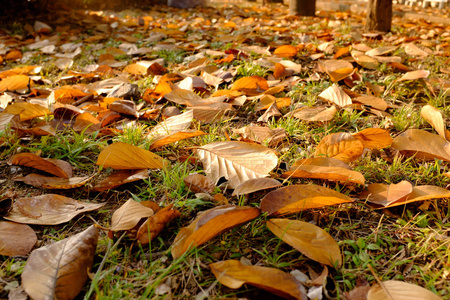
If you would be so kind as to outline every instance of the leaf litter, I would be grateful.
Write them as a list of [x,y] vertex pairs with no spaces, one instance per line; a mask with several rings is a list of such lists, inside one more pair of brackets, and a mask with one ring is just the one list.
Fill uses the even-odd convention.
[[[323,282],[339,274],[316,275],[321,263],[347,272],[358,258],[347,253],[364,248],[357,229],[333,228],[332,215],[344,223],[342,214],[358,215],[370,225],[376,215],[381,229],[383,218],[405,218],[396,206],[415,212],[434,207],[441,223],[449,219],[444,212],[448,197],[449,134],[447,129],[448,119],[449,73],[445,67],[450,58],[450,38],[444,25],[434,26],[420,20],[418,25],[394,18],[398,30],[389,34],[360,35],[362,18],[349,12],[322,12],[314,19],[288,18],[284,7],[242,9],[228,4],[217,4],[216,8],[198,8],[194,14],[175,9],[142,11],[139,17],[132,14],[117,16],[90,11],[60,10],[58,20],[26,24],[27,37],[2,30],[0,37],[0,140],[2,176],[1,202],[6,204],[0,228],[0,255],[11,256],[32,254],[23,262],[22,287],[31,298],[75,298],[84,288],[95,257],[97,241],[109,238],[97,228],[128,233],[128,240],[121,240],[119,248],[139,243],[146,252],[160,242],[166,255],[187,260],[194,253],[212,252],[201,268],[207,263],[219,283],[234,289],[248,284],[288,299],[304,299],[332,292]],[[356,276],[352,283],[337,286],[340,290],[360,292],[369,299],[385,298],[385,293],[405,298],[416,296],[433,299],[440,297],[414,284],[392,280],[372,284],[371,289],[361,289]],[[268,249],[251,240],[259,235],[265,224],[281,241],[267,251],[276,257],[279,246],[289,258],[291,251],[304,256],[298,263],[272,261],[262,254]],[[418,169],[436,165],[429,178],[380,177],[370,175],[398,162],[411,163]],[[75,233],[82,222],[86,230],[53,243],[36,244],[36,232],[41,239],[43,229],[67,222]],[[67,135],[67,152],[48,146],[56,135]],[[301,282],[284,271],[308,270],[312,281]],[[183,283],[169,285],[169,291],[179,294],[199,289]],[[448,277],[445,265],[434,292],[449,295],[443,284]],[[188,170],[177,183],[170,185],[179,164]],[[400,114],[410,103],[421,121],[413,123],[411,114]],[[378,241],[358,256],[374,255],[380,248]],[[213,286],[207,291],[217,296],[227,291]],[[229,259],[249,257],[256,266]],[[407,281],[425,283],[405,272]],[[159,279],[180,278],[176,272]],[[101,224],[92,227],[86,216]],[[81,40],[65,40],[69,33]],[[235,248],[228,246],[240,234]],[[75,150],[76,137],[83,137]],[[146,296],[156,291],[144,288]],[[100,142],[89,148],[92,141]]]

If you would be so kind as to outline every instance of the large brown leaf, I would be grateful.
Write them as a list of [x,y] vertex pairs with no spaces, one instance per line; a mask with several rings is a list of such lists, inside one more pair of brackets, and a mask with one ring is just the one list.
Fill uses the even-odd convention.
[[149,173],[147,169],[140,170],[122,170],[114,173],[108,176],[102,180],[98,182],[93,186],[92,190],[97,192],[101,192],[101,191],[113,189],[124,184],[136,181],[145,179],[149,177]]
[[439,300],[443,299],[430,291],[423,288],[419,286],[404,282],[392,280],[381,282],[383,287],[378,284],[372,286],[367,295],[367,300],[387,300],[385,299],[394,300]]
[[398,136],[393,140],[392,148],[399,150],[403,154],[409,156],[416,155],[414,156],[420,159],[433,159],[435,158],[450,161],[450,144],[443,138],[441,136],[417,129],[409,129]]
[[275,235],[308,257],[318,262],[334,267],[340,267],[342,260],[340,249],[337,243],[329,234],[319,227],[310,223],[296,220],[282,219],[272,219],[267,221],[267,226]]
[[111,219],[111,226],[110,230],[113,231],[129,230],[136,226],[142,218],[146,218],[151,216],[155,213],[153,210],[132,199],[130,199],[113,213]]
[[413,192],[413,187],[411,183],[407,181],[401,181],[400,183],[387,185],[388,184],[374,183],[369,185],[366,191],[362,192],[359,197],[360,199],[365,200],[369,202],[381,205],[386,207],[395,202],[404,200]]
[[364,146],[360,140],[350,134],[350,133],[341,132],[331,134],[323,138],[317,146],[314,155],[319,156],[332,157],[341,160],[345,162],[350,162],[355,160],[361,156],[364,150]]
[[191,174],[184,178],[183,180],[185,184],[188,188],[189,189],[195,193],[210,193],[210,194],[214,191],[215,185],[213,181],[208,177],[201,174]]
[[339,106],[340,107],[344,107],[349,105],[353,103],[351,99],[338,85],[334,84],[328,88],[318,95],[320,97],[326,100]]
[[130,144],[120,142],[116,142],[103,149],[100,153],[96,164],[105,167],[105,168],[110,167],[114,169],[161,169],[164,165],[163,159],[159,156],[151,152]]
[[185,252],[193,247],[202,245],[213,238],[230,229],[245,223],[259,216],[261,211],[257,208],[244,206],[221,206],[200,212],[196,219],[188,226],[181,229],[175,239],[172,248],[172,256],[176,258],[180,257]]
[[252,285],[287,299],[298,299],[305,300],[307,299],[304,287],[293,276],[275,268],[271,268],[258,266],[251,266],[245,265],[236,260],[229,260],[225,261],[221,261],[208,265],[219,282],[228,287],[235,289],[239,288],[244,284]]
[[236,196],[243,195],[247,194],[266,189],[274,188],[282,185],[283,184],[279,181],[275,179],[271,178],[257,178],[255,179],[250,179],[244,182],[237,187],[236,188],[233,192],[232,196]]
[[271,170],[277,165],[278,158],[274,151],[262,145],[250,143],[233,141],[217,142],[206,145],[196,150],[204,166],[205,173],[216,182],[222,175],[228,179],[230,188],[235,188],[240,184],[247,180],[255,178],[266,177]]
[[40,248],[35,250],[30,254],[22,274],[22,285],[27,294],[33,299],[40,300],[56,299],[67,300],[73,299],[78,295],[87,279],[88,273],[92,267],[98,239],[98,228],[91,226],[82,232],[68,238]]
[[11,211],[3,218],[20,223],[43,225],[55,225],[70,221],[74,217],[81,213],[97,209],[103,206],[105,204],[100,204],[88,203],[74,200],[74,199],[55,194],[49,194],[27,198],[22,198],[18,199],[14,202]]
[[262,212],[266,212],[270,215],[282,215],[297,212],[311,208],[315,208],[349,202],[353,202],[351,198],[328,188],[316,185],[311,185],[302,184],[298,185],[292,185],[278,189],[267,194],[261,201],[261,205],[260,207]]
[[9,256],[26,256],[30,250],[34,247],[37,241],[37,237],[36,234],[30,226],[7,221],[0,221],[0,255]]
[[4,112],[10,114],[19,115],[20,119],[20,121],[25,121],[40,117],[52,114],[51,113],[46,107],[36,104],[25,102],[21,102],[19,103],[14,103],[10,105],[7,106]]
[[72,166],[67,162],[61,160],[48,158],[43,158],[33,153],[20,153],[11,157],[8,161],[8,165],[19,165],[23,166],[30,167],[52,174],[56,176],[64,178],[68,178],[72,177]]
[[148,218],[139,228],[137,233],[136,238],[141,244],[147,244],[157,236],[164,228],[169,222],[176,218],[182,214],[177,210],[173,208],[173,204],[171,204],[166,207],[158,211],[153,215]]

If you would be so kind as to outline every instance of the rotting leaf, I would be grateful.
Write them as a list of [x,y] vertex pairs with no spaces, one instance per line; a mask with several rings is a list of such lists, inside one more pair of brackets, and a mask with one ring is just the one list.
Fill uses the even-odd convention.
[[164,160],[159,156],[151,152],[130,144],[122,142],[115,142],[102,150],[98,157],[96,164],[104,167],[105,168],[110,167],[114,169],[160,169],[164,167]]
[[272,178],[256,178],[254,179],[250,179],[242,183],[233,191],[232,196],[238,196],[247,194],[262,190],[273,188],[283,185],[280,181]]
[[111,228],[108,230],[115,231],[129,230],[137,225],[142,218],[150,217],[154,214],[153,210],[132,199],[130,199],[113,213],[111,219]]
[[172,255],[175,259],[179,257],[184,253],[193,247],[200,246],[213,238],[228,230],[245,223],[259,216],[261,211],[257,208],[245,206],[220,206],[199,213],[195,220],[188,226],[181,229],[178,233],[174,241],[172,248]]
[[37,241],[37,236],[33,229],[29,226],[25,224],[20,224],[12,222],[6,221],[0,221],[0,255],[9,256],[26,256],[31,250],[35,245]]
[[329,234],[319,227],[310,223],[296,220],[282,219],[271,219],[266,222],[268,228],[278,237],[308,257],[323,264],[338,268],[341,266],[342,262],[341,252],[337,243]]
[[302,211],[307,209],[339,204],[343,203],[352,202],[351,198],[345,195],[325,187],[314,185],[298,184],[300,185],[293,185],[285,187],[269,192],[266,196],[262,198],[260,207],[262,212],[266,212],[270,215],[282,215]]
[[271,170],[277,166],[278,158],[274,151],[262,145],[250,143],[233,141],[217,142],[206,145],[198,149],[197,152],[204,166],[205,172],[214,182],[223,176],[228,179],[230,188],[235,188],[244,181],[255,178],[266,177]]
[[166,225],[174,219],[180,216],[182,214],[177,210],[173,208],[173,204],[171,204],[158,211],[152,216],[151,216],[142,224],[138,230],[136,238],[139,243],[144,244],[148,244],[152,240],[159,235],[159,233],[163,230]]
[[350,134],[350,133],[341,132],[331,134],[323,138],[317,146],[314,155],[319,156],[332,157],[341,160],[345,162],[350,162],[355,160],[361,156],[364,150],[364,146],[360,140]]
[[22,166],[31,167],[48,173],[56,176],[64,178],[68,178],[72,177],[72,166],[67,162],[61,160],[48,158],[43,158],[33,153],[20,153],[13,156],[6,162],[10,165],[18,165]]
[[372,286],[369,291],[367,295],[367,300],[383,300],[387,299],[404,300],[439,300],[443,299],[430,291],[423,288],[419,286],[404,282],[395,280],[382,281],[383,288],[378,284]]
[[219,282],[228,287],[235,289],[239,288],[244,284],[251,285],[265,290],[286,299],[296,299],[305,300],[307,299],[305,290],[301,283],[298,281],[291,275],[280,270],[273,268],[257,266],[251,266],[245,265],[236,260],[229,260],[225,261],[221,261],[208,265]]
[[69,221],[76,216],[84,212],[95,210],[103,206],[103,203],[97,204],[78,201],[70,198],[55,194],[48,194],[27,198],[21,198],[16,200],[13,204],[12,208],[4,218],[8,220],[20,223],[42,225],[54,225],[64,223]]
[[91,226],[85,230],[73,236],[35,250],[30,254],[22,274],[22,285],[26,293],[33,299],[39,300],[56,299],[67,300],[74,299],[82,289],[88,277],[88,272],[92,267],[98,239],[98,228]]

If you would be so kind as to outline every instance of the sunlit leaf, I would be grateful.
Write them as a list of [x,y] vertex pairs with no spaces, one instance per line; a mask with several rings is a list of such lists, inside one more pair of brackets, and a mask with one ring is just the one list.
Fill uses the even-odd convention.
[[151,216],[142,224],[138,230],[136,238],[141,244],[147,244],[157,236],[160,235],[159,234],[169,222],[176,218],[182,214],[177,210],[173,208],[173,204],[171,204],[166,207],[162,209],[157,212],[152,216]]
[[275,49],[274,54],[280,57],[291,58],[296,56],[298,51],[297,48],[291,45],[282,45],[284,46],[280,46]]
[[77,188],[83,186],[93,178],[93,176],[88,176],[65,178],[55,177],[51,177],[33,173],[31,173],[24,177],[16,177],[12,179],[15,181],[21,181],[27,184],[34,185],[32,186],[48,189],[72,189]]
[[130,199],[113,213],[111,219],[111,226],[110,230],[113,231],[129,230],[136,226],[142,218],[146,218],[151,216],[155,213],[153,210],[132,199]]
[[33,83],[30,78],[26,75],[14,75],[9,77],[8,77],[0,81],[0,93],[7,91],[15,91],[24,89],[28,88],[29,83],[32,87]]
[[284,241],[308,257],[323,264],[338,268],[342,263],[341,253],[337,243],[329,234],[319,227],[310,223],[296,220],[282,219],[271,219],[266,222],[268,228],[277,236]]
[[353,65],[349,62],[345,60],[326,60],[319,63],[323,66],[323,67],[325,71],[330,77],[332,82],[337,82],[353,74],[354,70],[354,69]]
[[405,73],[402,77],[398,79],[398,82],[402,81],[413,80],[424,78],[426,78],[429,76],[430,72],[431,71],[425,70],[415,70],[417,71],[412,71]]
[[257,178],[255,179],[250,179],[242,183],[238,186],[236,188],[233,192],[232,196],[236,196],[243,195],[251,193],[262,190],[278,187],[282,185],[283,184],[279,181],[275,179],[271,178]]
[[423,118],[435,129],[442,138],[446,139],[446,132],[445,123],[442,116],[442,113],[437,109],[431,105],[426,105],[424,106],[423,106],[420,113]]
[[378,284],[373,285],[369,291],[367,295],[367,300],[383,300],[387,299],[404,300],[438,300],[443,299],[430,291],[416,285],[404,282],[392,280],[381,282],[383,288]]
[[336,85],[332,85],[321,93],[318,96],[341,107],[344,107],[353,103],[351,99],[340,87]]
[[51,113],[47,108],[37,104],[34,104],[26,102],[21,102],[19,103],[14,103],[10,105],[5,109],[4,113],[19,115],[21,121],[25,121],[40,117],[52,114]]
[[393,140],[388,130],[383,129],[379,128],[368,128],[352,135],[361,142],[365,148],[374,149],[382,149],[391,146]]
[[333,106],[326,108],[328,107],[303,107],[292,112],[288,114],[291,115],[296,118],[300,119],[304,121],[315,122],[326,122],[332,120],[335,115],[337,111],[336,107],[333,104]]
[[379,110],[384,111],[388,108],[388,103],[387,105],[386,101],[381,98],[373,96],[361,96],[353,99],[353,102],[357,102],[374,108]]
[[360,194],[359,199],[366,200],[372,203],[378,204],[383,206],[387,206],[393,203],[393,202],[405,200],[413,191],[413,187],[411,183],[407,181],[401,181],[400,183],[387,185],[388,184],[374,183],[369,185],[366,191]]
[[261,94],[269,88],[267,81],[267,80],[259,76],[253,75],[255,76],[243,77],[234,82],[232,89],[233,90],[237,90],[245,93],[245,94],[250,96],[255,95]]
[[149,146],[149,150],[160,148],[166,145],[174,143],[182,140],[208,134],[204,132],[199,130],[182,130],[184,131],[179,131],[168,135],[166,136],[159,136],[153,140],[153,143]]
[[355,160],[361,156],[364,150],[364,146],[360,140],[348,133],[342,132],[331,134],[323,138],[316,148],[314,155],[317,156],[333,157],[334,158],[339,159],[345,162],[350,162]]
[[0,221],[0,255],[9,256],[26,256],[36,244],[37,240],[36,234],[30,226],[7,221]]
[[20,153],[11,157],[8,161],[8,165],[19,165],[34,168],[62,178],[68,178],[72,177],[72,166],[67,162],[61,160],[48,158],[43,158],[33,153]]

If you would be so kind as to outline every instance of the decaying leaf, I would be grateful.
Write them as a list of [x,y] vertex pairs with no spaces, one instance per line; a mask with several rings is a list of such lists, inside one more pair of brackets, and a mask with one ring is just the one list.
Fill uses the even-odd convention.
[[161,169],[164,165],[164,160],[159,156],[151,152],[130,144],[120,142],[116,142],[103,149],[100,153],[96,164],[104,167],[105,168],[110,167],[114,169]]
[[43,158],[33,153],[20,153],[11,157],[8,161],[8,165],[19,165],[23,166],[30,167],[52,174],[56,176],[64,178],[68,178],[72,177],[72,166],[67,162],[61,160],[48,158]]
[[72,189],[77,188],[83,186],[93,178],[93,176],[74,177],[68,178],[51,177],[33,173],[31,173],[24,177],[16,177],[12,179],[15,181],[21,181],[27,184],[33,185],[34,187],[38,187],[48,189]]
[[441,298],[435,294],[419,286],[408,283],[395,280],[389,280],[381,283],[384,286],[382,287],[378,284],[373,285],[369,291],[367,295],[367,300],[383,300],[387,299],[404,300],[440,300]]
[[264,146],[257,144],[243,142],[229,141],[225,142],[217,142],[206,145],[196,150],[204,166],[205,172],[214,182],[223,176],[228,179],[230,188],[235,188],[240,184],[247,180],[255,178],[266,177],[271,170],[277,165],[278,159],[274,151]]
[[280,270],[273,268],[257,266],[251,266],[245,265],[236,260],[229,260],[225,261],[221,261],[208,265],[219,282],[228,287],[235,289],[239,288],[244,284],[248,284],[263,289],[286,299],[298,299],[305,300],[307,299],[305,290],[301,283],[298,281],[291,275]]
[[130,199],[113,213],[111,219],[111,228],[108,230],[115,231],[129,230],[137,225],[142,218],[146,218],[151,216],[155,213],[153,210],[132,199]]
[[215,186],[215,183],[208,177],[200,174],[191,174],[184,178],[183,180],[185,184],[189,189],[195,193],[207,193],[211,194],[214,190]]
[[319,227],[310,223],[296,220],[282,219],[271,219],[266,222],[268,228],[277,236],[284,241],[308,257],[323,264],[339,268],[342,262],[341,252],[337,243],[329,234]]
[[92,268],[98,237],[98,228],[91,226],[85,230],[68,238],[40,248],[35,250],[30,254],[22,274],[22,285],[27,294],[33,299],[39,300],[56,299],[68,300],[73,299],[78,295],[87,279],[89,270]]
[[79,214],[97,209],[103,206],[105,204],[97,204],[78,201],[70,198],[55,194],[49,194],[27,198],[22,198],[18,199],[14,202],[11,210],[4,218],[8,220],[20,223],[43,225],[55,225],[70,221],[73,218]]
[[182,214],[177,210],[173,208],[173,204],[171,204],[166,207],[158,211],[153,215],[148,218],[140,227],[138,230],[136,238],[141,244],[147,244],[157,236],[164,228],[169,222],[176,218]]
[[345,162],[350,162],[355,160],[361,156],[364,150],[364,146],[362,142],[358,139],[349,133],[341,132],[331,134],[323,138],[316,148],[314,155],[319,156],[332,157],[341,160]]
[[300,185],[293,185],[285,187],[269,192],[266,196],[262,198],[260,207],[262,212],[266,212],[270,215],[282,215],[301,211],[307,209],[339,204],[349,202],[353,202],[351,198],[328,188],[316,185],[298,184]]
[[172,248],[172,256],[176,258],[180,257],[184,253],[193,247],[200,246],[213,238],[230,229],[245,223],[259,216],[261,211],[257,208],[244,206],[220,206],[199,213],[196,219],[188,226],[181,229],[175,239]]
[[0,255],[9,256],[26,256],[29,252],[35,245],[37,241],[37,237],[35,232],[30,226],[7,221],[0,221]]
[[277,187],[282,185],[282,183],[275,179],[271,178],[258,178],[254,179],[250,179],[242,183],[238,186],[236,188],[233,192],[232,196],[236,196],[243,195],[251,193],[258,191]]

